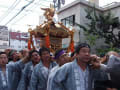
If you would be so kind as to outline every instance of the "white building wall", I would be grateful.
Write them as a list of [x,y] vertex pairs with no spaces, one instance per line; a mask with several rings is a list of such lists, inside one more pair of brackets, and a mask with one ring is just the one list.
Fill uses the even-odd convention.
[[4,51],[5,49],[9,48],[9,32],[7,27],[5,26],[0,26],[0,51]]
[[0,40],[0,51],[4,51],[5,49],[9,48],[9,42],[7,41]]
[[[62,21],[60,20],[70,16],[75,15],[75,21],[76,23],[80,23],[80,17],[79,19],[80,15],[80,5],[79,4],[75,6],[73,7],[75,8],[67,8],[67,10],[63,11],[58,14],[58,19],[60,23]],[[76,30],[74,34],[74,39],[76,45],[79,41],[79,28],[76,28],[75,26],[75,30]],[[67,47],[70,41],[69,39],[64,39],[62,42],[62,44],[68,44],[66,45]]]
[[26,42],[22,40],[17,40],[11,39],[10,42],[10,47],[13,49],[15,49],[19,51],[23,49],[27,48],[27,42]]
[[[84,1],[80,0],[77,0],[79,1],[76,1],[62,8],[61,9],[58,14],[59,22],[62,18],[63,19],[74,14],[75,14],[75,22],[79,24],[83,25],[87,27],[86,24],[87,23],[89,23],[89,21],[90,20],[86,19],[86,14],[87,16],[85,9],[92,8],[94,5],[93,4],[83,0]],[[80,43],[83,42],[81,43],[88,42],[86,39],[86,36],[84,35],[84,31],[81,29],[77,27],[74,29],[76,29],[75,36],[74,34],[74,38],[76,45],[79,41]],[[92,45],[93,49],[101,47],[101,45],[106,45],[104,43],[104,39],[100,39],[96,41],[96,45],[93,47]],[[96,11],[100,13],[102,12],[103,14],[103,8],[96,6]],[[69,41],[67,40],[62,43]],[[114,12],[119,12],[117,10]]]

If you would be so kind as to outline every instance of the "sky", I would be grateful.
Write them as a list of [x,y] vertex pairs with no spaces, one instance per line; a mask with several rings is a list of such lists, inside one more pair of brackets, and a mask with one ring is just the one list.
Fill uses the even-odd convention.
[[[9,30],[19,31],[23,32],[27,32],[29,27],[34,28],[37,26],[35,25],[39,25],[39,16],[43,15],[44,11],[43,11],[39,8],[42,8],[49,7],[53,0],[34,0],[34,3],[33,1],[30,5],[30,3],[32,0],[0,0],[0,25],[4,25],[8,26]],[[100,7],[101,6],[103,6],[113,2],[120,2],[120,0],[99,0]],[[74,0],[65,0],[65,5],[66,5],[72,2],[72,1],[76,1]]]

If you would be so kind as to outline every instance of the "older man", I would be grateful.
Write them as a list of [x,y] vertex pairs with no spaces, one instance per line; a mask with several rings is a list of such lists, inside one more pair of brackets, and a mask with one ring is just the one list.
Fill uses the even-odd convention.
[[[92,83],[94,79],[92,79],[96,76],[94,74],[96,73],[93,73],[97,71],[93,71],[90,67],[89,63],[90,59],[90,47],[89,45],[85,43],[81,43],[81,44],[77,46],[76,51],[76,58],[73,62],[69,63],[66,64],[60,67],[60,69],[59,69],[54,77],[53,83],[52,86],[52,90],[92,90]],[[97,76],[100,78],[102,77]]]
[[68,57],[67,53],[64,53],[66,52],[62,49],[58,50],[55,52],[55,59],[58,65],[53,68],[50,72],[48,79],[47,86],[47,90],[52,90],[53,79],[56,73],[59,68],[60,67],[66,63],[69,62],[66,58],[67,57]]
[[110,84],[109,87],[113,88],[117,88],[119,90],[120,88],[120,82],[119,84],[120,80],[120,77],[119,79],[120,75],[120,58],[118,53],[111,51],[113,52],[109,52],[107,55],[108,57],[107,61],[108,59],[107,65],[103,64],[99,64],[101,63],[99,62],[94,61],[96,62],[92,62],[94,68],[97,68],[102,70],[108,73],[109,73],[109,77],[108,75],[110,81],[109,84]]

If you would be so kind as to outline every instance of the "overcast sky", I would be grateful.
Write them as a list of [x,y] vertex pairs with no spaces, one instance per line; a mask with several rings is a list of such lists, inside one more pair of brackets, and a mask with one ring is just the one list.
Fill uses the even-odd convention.
[[[39,16],[43,14],[43,11],[39,9],[42,7],[49,7],[49,4],[52,3],[53,0],[35,0],[34,3],[33,3],[23,10],[22,13],[21,13],[15,18],[10,22],[9,22],[12,18],[13,17],[18,13],[19,13],[19,12],[23,6],[27,5],[30,1],[33,1],[31,0],[0,0],[0,25],[6,25],[10,28],[15,30],[19,30],[25,32],[29,31],[28,30],[28,25],[33,25],[30,27],[34,28],[34,27],[39,24]],[[103,6],[110,3],[115,2],[120,2],[120,0],[99,0],[100,7],[101,6]],[[76,1],[74,0],[65,0],[66,2],[66,4],[64,5],[66,5],[72,2],[72,1]]]

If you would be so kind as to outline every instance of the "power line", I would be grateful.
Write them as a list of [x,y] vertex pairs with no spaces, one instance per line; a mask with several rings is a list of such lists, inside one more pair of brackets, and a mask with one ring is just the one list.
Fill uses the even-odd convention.
[[[29,12],[27,11],[32,12],[33,12],[33,10],[32,10],[27,9],[23,11]],[[4,8],[8,8],[9,7],[3,6],[0,5],[0,7]],[[22,9],[14,9],[14,10],[18,11]],[[4,12],[3,10],[2,12]]]
[[[14,24],[17,23],[17,21],[19,21],[22,20],[23,18],[32,12],[35,12],[32,10],[33,8],[36,8],[36,7],[33,7],[31,6],[31,8],[30,8],[31,10],[30,11],[31,11],[30,13],[25,14],[21,17],[11,24]],[[37,6],[41,5],[41,6],[50,7],[42,4],[40,4],[36,2],[36,3],[33,4]],[[29,8],[27,12],[29,11]],[[31,9],[32,8],[32,9]]]
[[[12,24],[16,23],[18,21],[22,20],[22,17],[23,19],[26,15],[27,17],[27,14],[30,14],[28,13],[26,14],[25,14],[21,17],[18,19],[13,23]],[[30,12],[29,11],[30,9],[32,13],[33,12],[31,8],[36,8],[32,6],[28,9],[29,10],[25,12]],[[36,1],[36,3],[37,3],[37,2]],[[38,1],[38,3],[39,3],[39,2]],[[35,5],[35,4],[34,3],[34,5]]]
[[7,11],[1,18],[0,21],[1,22],[10,14],[15,7],[19,4],[21,0],[19,0],[17,4],[16,1],[17,3],[17,0],[16,0]]
[[27,7],[35,1],[33,0],[32,1],[27,4],[28,5],[23,6],[19,12],[8,21],[5,25],[6,25],[10,22],[16,17]]

